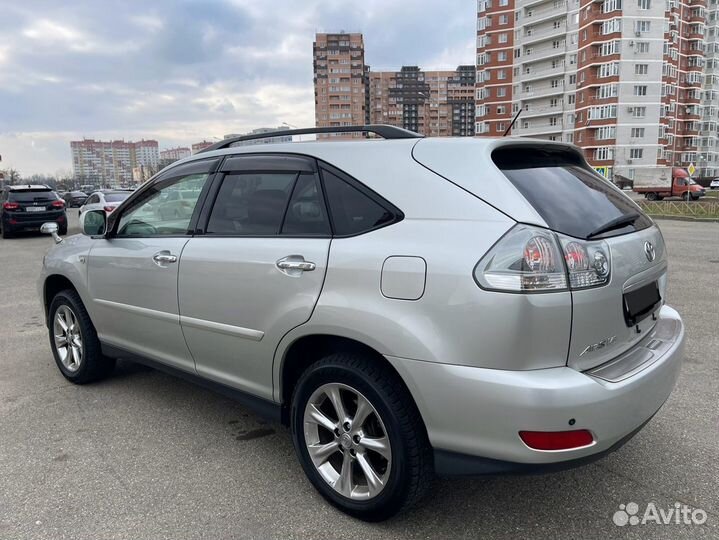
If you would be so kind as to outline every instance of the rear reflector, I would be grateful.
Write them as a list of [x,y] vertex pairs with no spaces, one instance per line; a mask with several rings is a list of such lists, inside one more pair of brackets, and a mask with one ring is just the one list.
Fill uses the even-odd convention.
[[586,430],[573,430],[571,431],[548,432],[528,431],[520,431],[519,435],[522,440],[528,447],[538,450],[564,450],[583,447],[591,444],[595,441],[590,431]]
[[107,213],[111,213],[115,208],[116,207],[110,206],[104,206],[104,211]]

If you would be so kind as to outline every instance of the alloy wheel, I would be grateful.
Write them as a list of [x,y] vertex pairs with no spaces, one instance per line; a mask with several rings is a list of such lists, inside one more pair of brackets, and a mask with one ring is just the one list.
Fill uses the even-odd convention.
[[383,489],[389,479],[392,455],[391,446],[387,432],[381,418],[369,400],[357,390],[345,384],[327,383],[316,389],[306,404],[304,414],[304,435],[306,447],[312,462],[320,475],[335,491],[348,498],[358,500],[368,500],[377,496]]
[[53,324],[53,335],[55,347],[61,362],[66,369],[71,372],[77,371],[80,367],[83,356],[83,346],[81,330],[76,315],[69,306],[61,305],[55,312]]

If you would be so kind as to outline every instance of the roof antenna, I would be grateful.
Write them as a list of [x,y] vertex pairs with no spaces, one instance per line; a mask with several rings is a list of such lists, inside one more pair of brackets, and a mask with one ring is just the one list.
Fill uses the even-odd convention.
[[503,136],[507,136],[507,135],[511,130],[513,126],[516,122],[518,118],[522,111],[521,107],[517,112],[512,121],[504,133]]

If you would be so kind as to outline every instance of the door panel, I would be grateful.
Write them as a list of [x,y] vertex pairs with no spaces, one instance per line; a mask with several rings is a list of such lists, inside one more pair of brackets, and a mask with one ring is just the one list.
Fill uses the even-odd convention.
[[[179,301],[182,329],[199,374],[265,398],[272,399],[272,360],[276,346],[285,333],[308,320],[318,299],[324,279],[330,243],[330,238],[299,238],[273,237],[259,238],[198,236],[190,240],[183,251],[179,271]],[[314,264],[314,270],[301,270],[294,265],[280,269],[277,264],[280,259],[297,255]],[[298,257],[289,257],[290,263],[299,261]]]
[[95,325],[101,340],[127,350],[194,373],[194,363],[184,340],[179,323],[177,295],[178,264],[155,256],[159,254],[180,257],[184,246],[188,241],[188,237],[127,238],[99,239],[88,257],[88,279],[91,296],[94,300]]

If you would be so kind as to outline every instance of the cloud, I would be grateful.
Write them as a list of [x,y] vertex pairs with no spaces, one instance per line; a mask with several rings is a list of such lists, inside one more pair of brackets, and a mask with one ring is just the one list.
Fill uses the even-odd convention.
[[300,126],[313,125],[312,42],[316,31],[362,31],[365,37],[366,61],[374,68],[398,69],[402,64],[449,68],[474,61],[475,5],[465,0],[370,0],[343,3],[321,0],[259,2],[255,0],[194,1],[190,0],[127,1],[119,0],[57,2],[53,0],[36,0],[31,8],[20,2],[8,3],[0,20],[0,153],[3,157],[0,168],[11,164],[26,174],[51,172],[70,167],[69,141],[83,136],[110,139],[156,138],[163,147],[284,123]]

